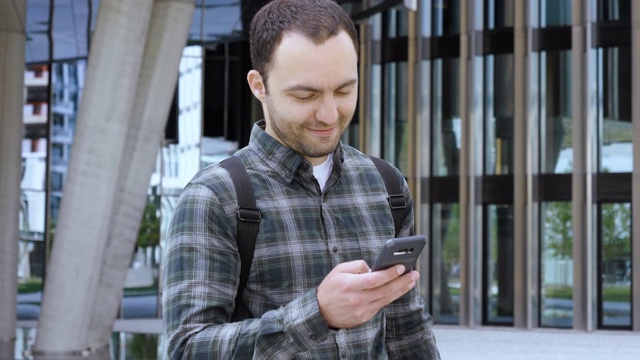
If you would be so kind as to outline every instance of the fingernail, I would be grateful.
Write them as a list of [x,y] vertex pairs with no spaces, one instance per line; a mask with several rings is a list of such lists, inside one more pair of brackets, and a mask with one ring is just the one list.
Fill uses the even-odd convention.
[[400,265],[395,269],[397,269],[397,273],[400,275],[402,275],[405,271],[405,267],[404,265]]
[[411,274],[411,278],[414,282],[418,280],[419,278],[419,273],[417,272],[412,272]]

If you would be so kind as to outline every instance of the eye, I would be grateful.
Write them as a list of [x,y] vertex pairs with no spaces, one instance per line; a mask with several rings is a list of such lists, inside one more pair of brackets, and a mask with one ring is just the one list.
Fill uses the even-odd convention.
[[301,101],[310,100],[314,97],[314,93],[310,92],[305,92],[303,93],[293,93],[292,96],[296,99]]
[[347,87],[338,89],[335,93],[336,95],[341,96],[346,96],[351,94],[354,87],[353,86],[349,86]]

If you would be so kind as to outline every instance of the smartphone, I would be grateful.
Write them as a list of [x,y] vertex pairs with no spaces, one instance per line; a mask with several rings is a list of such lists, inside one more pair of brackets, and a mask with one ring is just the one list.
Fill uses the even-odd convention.
[[411,271],[415,266],[418,257],[426,244],[426,238],[422,234],[413,236],[390,239],[386,242],[381,252],[375,262],[372,268],[372,271],[382,270],[398,264],[403,264],[405,267],[405,274]]

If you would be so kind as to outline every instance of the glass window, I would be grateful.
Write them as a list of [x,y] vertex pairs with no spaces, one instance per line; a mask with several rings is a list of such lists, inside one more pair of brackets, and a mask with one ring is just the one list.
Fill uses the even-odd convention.
[[485,28],[489,29],[510,28],[514,26],[514,0],[485,0]]
[[573,169],[572,120],[571,67],[571,51],[558,51],[556,52],[542,52],[540,56],[541,92],[540,97],[541,113],[541,173],[571,173]]
[[[121,313],[121,318],[158,318],[158,293],[159,281],[158,277],[160,258],[160,230],[161,226],[160,209],[160,198],[156,193],[158,188],[153,186],[150,190],[152,194],[148,197],[142,217],[131,264],[124,287],[122,300]],[[145,306],[140,306],[143,302]]]
[[598,21],[601,22],[630,21],[631,7],[631,0],[597,0],[597,11]]
[[571,202],[546,202],[541,204],[541,236],[542,240],[540,250],[540,327],[554,327],[571,328],[573,324],[573,233],[572,206]]
[[631,258],[631,203],[607,203],[599,205],[599,223],[600,227],[599,258],[601,273],[598,289],[599,319],[599,327],[622,328],[630,328],[632,324],[631,311],[631,271],[632,267]]
[[431,85],[433,98],[431,119],[433,131],[432,172],[433,176],[451,176],[459,174],[459,163],[461,143],[461,120],[459,110],[459,58],[439,59],[433,60]]
[[513,243],[513,205],[486,205],[486,218],[484,258],[486,262],[485,266],[484,289],[485,293],[484,300],[484,323],[489,324],[496,324],[513,325],[513,288],[514,280],[513,271],[514,267],[513,258],[514,254]]
[[540,3],[541,8],[540,15],[541,13],[540,22],[542,27],[551,26],[555,26],[572,25],[572,9],[571,4],[572,0],[542,0]]
[[599,98],[600,96],[598,115],[600,121],[599,152],[599,172],[632,172],[633,157],[631,111],[632,96],[631,91],[631,47],[613,47],[611,48],[602,48],[598,50],[598,72]]
[[386,18],[385,37],[390,38],[404,37],[408,36],[408,16],[407,11],[404,7],[396,9],[391,9],[384,14]]
[[502,175],[513,174],[513,137],[514,101],[513,97],[514,91],[513,83],[514,65],[512,53],[501,55],[490,55],[485,58],[485,82],[484,86],[485,96],[484,112],[485,120],[485,175]]
[[461,268],[460,257],[460,209],[458,203],[452,204],[432,204],[431,208],[432,218],[432,229],[431,242],[433,255],[432,272],[431,313],[436,323],[458,324],[459,320],[460,290],[461,286],[460,275]]
[[[433,0],[431,14],[432,32],[431,36],[438,36],[458,34],[460,33],[460,0]],[[425,24],[430,23],[425,21]]]
[[408,159],[409,137],[407,126],[407,65],[406,61],[405,62],[389,63],[384,66],[384,89],[385,93],[383,106],[384,126],[384,152],[383,157],[398,167],[405,175],[408,171]]

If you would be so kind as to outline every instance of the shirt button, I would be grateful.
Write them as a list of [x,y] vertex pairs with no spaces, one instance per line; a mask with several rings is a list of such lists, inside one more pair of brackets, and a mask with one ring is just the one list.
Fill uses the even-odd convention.
[[333,252],[336,253],[338,252],[338,250],[337,246],[334,246],[333,248]]
[[316,341],[318,338],[316,334],[311,334],[310,337],[311,340]]
[[344,358],[347,358],[347,354],[346,351],[343,351],[341,355],[343,359]]

